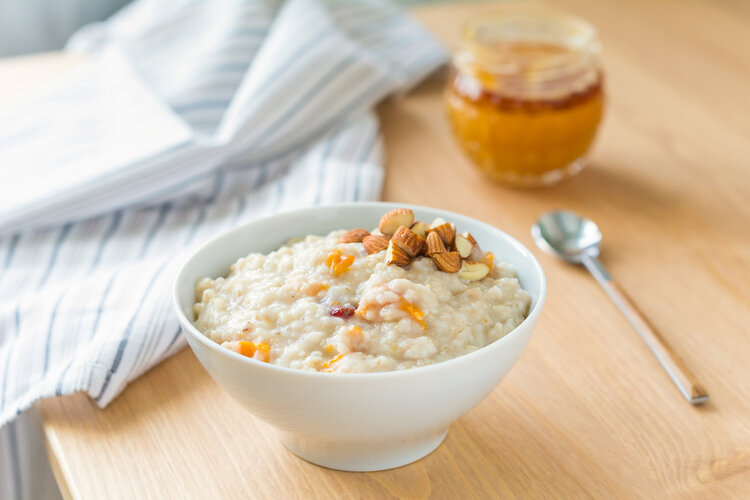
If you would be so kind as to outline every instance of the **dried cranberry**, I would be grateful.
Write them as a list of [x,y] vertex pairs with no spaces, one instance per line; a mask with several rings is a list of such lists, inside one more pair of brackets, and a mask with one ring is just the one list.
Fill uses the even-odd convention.
[[330,315],[334,317],[348,318],[354,315],[356,308],[349,304],[346,304],[338,306],[331,306]]

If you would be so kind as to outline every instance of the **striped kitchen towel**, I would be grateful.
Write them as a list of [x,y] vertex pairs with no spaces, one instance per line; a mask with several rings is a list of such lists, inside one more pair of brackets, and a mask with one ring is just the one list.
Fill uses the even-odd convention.
[[185,345],[170,305],[169,290],[176,266],[196,244],[248,220],[282,210],[331,202],[378,199],[383,181],[382,154],[374,105],[388,94],[405,91],[445,61],[444,51],[426,31],[402,11],[386,2],[138,0],[104,23],[85,27],[71,39],[68,50],[86,53],[85,61],[70,73],[0,114],[0,172],[3,182],[0,204],[0,427],[41,398],[84,391],[100,406],[106,406],[129,382]]

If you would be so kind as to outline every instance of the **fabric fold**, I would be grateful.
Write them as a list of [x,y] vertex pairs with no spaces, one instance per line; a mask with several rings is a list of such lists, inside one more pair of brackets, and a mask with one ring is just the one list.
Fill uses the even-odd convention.
[[307,0],[280,2],[240,1],[208,2],[204,0],[167,6],[151,1],[135,2],[108,22],[82,30],[70,43],[71,50],[87,53],[90,60],[62,81],[0,115],[0,173],[10,180],[7,189],[12,194],[0,206],[0,235],[73,221],[135,205],[145,205],[212,173],[228,162],[250,165],[277,160],[292,151],[303,151],[329,130],[340,125],[349,116],[365,112],[390,93],[405,90],[444,61],[443,51],[424,29],[396,7],[380,2],[318,2]]
[[0,169],[11,192],[0,204],[0,427],[40,398],[85,391],[99,406],[106,406],[130,381],[186,345],[168,299],[176,266],[198,245],[221,232],[258,217],[285,210],[328,203],[379,199],[383,178],[383,153],[373,106],[387,94],[405,91],[445,61],[443,50],[427,32],[402,11],[384,2],[246,1],[169,1],[139,0],[106,22],[84,28],[70,41],[70,50],[87,53],[87,63],[0,115]]

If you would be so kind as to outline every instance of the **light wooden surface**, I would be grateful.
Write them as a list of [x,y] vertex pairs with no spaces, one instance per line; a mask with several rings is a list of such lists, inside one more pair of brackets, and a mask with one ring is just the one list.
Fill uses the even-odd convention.
[[[443,117],[440,76],[419,87],[409,96],[380,107],[389,165],[384,199],[444,207],[493,223],[533,247],[528,229],[542,211],[557,208],[573,209],[597,220],[604,234],[603,262],[634,301],[709,390],[712,401],[698,409],[687,404],[634,331],[585,270],[569,267],[535,250],[548,274],[550,292],[545,312],[532,341],[515,368],[491,396],[453,426],[443,446],[422,461],[389,472],[345,473],[322,469],[291,456],[264,425],[234,404],[205,373],[188,349],[136,380],[107,410],[99,411],[83,394],[43,402],[42,407],[50,454],[66,495],[75,498],[220,497],[309,498],[414,498],[521,497],[544,498],[747,498],[750,494],[750,141],[750,6],[741,0],[712,2],[571,0],[565,7],[598,25],[605,50],[607,105],[605,122],[588,169],[571,182],[546,190],[515,191],[487,184],[455,148]],[[463,4],[420,7],[414,12],[451,45],[462,19],[487,7]],[[30,78],[59,71],[52,57],[1,62],[0,75]],[[10,85],[4,76],[0,81],[7,101]]]

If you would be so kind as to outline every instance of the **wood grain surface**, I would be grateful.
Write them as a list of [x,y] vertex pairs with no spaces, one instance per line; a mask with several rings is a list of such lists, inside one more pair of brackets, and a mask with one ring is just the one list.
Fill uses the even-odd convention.
[[[599,28],[604,47],[607,101],[605,121],[587,169],[578,178],[553,188],[520,192],[488,184],[454,146],[442,109],[443,74],[435,77],[404,98],[389,101],[380,108],[387,153],[385,199],[436,206],[473,216],[502,228],[534,250],[548,274],[550,292],[545,311],[533,339],[517,365],[488,399],[452,426],[445,443],[424,460],[395,470],[375,473],[346,473],[323,469],[296,458],[278,442],[269,428],[233,403],[206,374],[188,349],[138,379],[108,408],[100,411],[82,394],[41,403],[50,455],[66,495],[73,498],[472,498],[746,498],[750,496],[750,97],[750,7],[746,1],[628,1],[570,0],[563,7],[590,20]],[[712,401],[698,408],[687,404],[637,334],[584,269],[567,266],[534,249],[528,229],[542,211],[558,208],[575,210],[596,220],[605,236],[601,260],[640,309],[709,390]],[[415,14],[452,47],[460,22],[472,13],[486,11],[489,5],[461,4],[418,7]],[[6,73],[12,61],[0,65]]]

